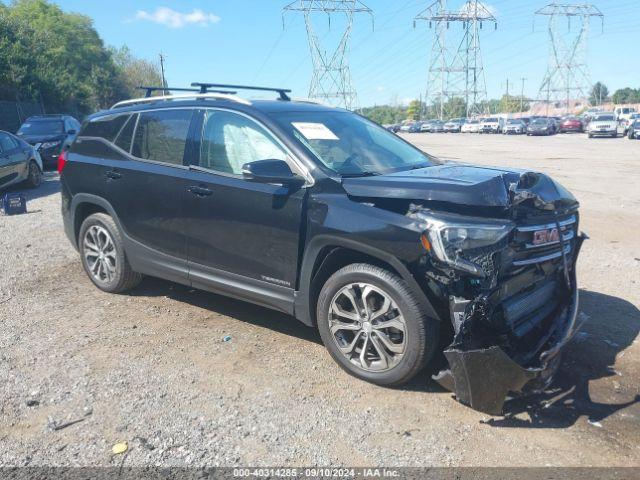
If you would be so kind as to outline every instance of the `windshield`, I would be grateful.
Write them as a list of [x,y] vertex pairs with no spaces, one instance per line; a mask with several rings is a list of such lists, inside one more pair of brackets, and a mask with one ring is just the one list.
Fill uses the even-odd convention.
[[60,134],[64,132],[64,125],[62,121],[54,120],[45,121],[39,120],[37,121],[27,122],[21,126],[17,133],[21,135],[39,135]]
[[597,115],[594,120],[597,121],[614,121],[614,116],[612,115]]
[[523,123],[519,120],[508,120],[508,124],[513,125],[517,125]]
[[323,111],[312,112],[280,112],[271,114],[272,118],[288,133],[292,136],[326,167],[343,176],[361,176],[382,174],[431,166],[439,162],[393,134],[360,116],[347,112]]
[[468,121],[467,124],[478,124],[481,122],[478,120],[471,120],[473,121]]
[[485,123],[497,123],[498,121],[498,119],[496,118],[489,118],[485,120]]
[[547,124],[547,120],[545,119],[536,119],[531,123],[534,125],[543,125]]

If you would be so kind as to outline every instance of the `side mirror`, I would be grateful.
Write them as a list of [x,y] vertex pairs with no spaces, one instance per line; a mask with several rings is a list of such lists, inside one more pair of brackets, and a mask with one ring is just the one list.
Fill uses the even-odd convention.
[[304,179],[294,173],[286,162],[282,160],[277,160],[264,160],[256,161],[244,164],[242,168],[242,172],[244,180],[260,183],[267,183],[280,184],[290,186],[302,186],[304,183]]

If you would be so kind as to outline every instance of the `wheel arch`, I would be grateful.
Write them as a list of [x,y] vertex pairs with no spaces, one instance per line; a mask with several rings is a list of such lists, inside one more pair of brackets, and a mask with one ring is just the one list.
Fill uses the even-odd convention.
[[105,213],[112,217],[119,229],[121,226],[119,220],[111,204],[104,198],[89,194],[76,194],[73,198],[71,206],[73,233],[73,239],[74,245],[77,249],[78,236],[82,224],[86,218],[95,213]]
[[427,315],[436,319],[440,318],[433,306],[407,267],[396,257],[389,253],[367,245],[344,238],[324,236],[318,236],[312,240],[306,248],[302,263],[298,288],[295,301],[295,314],[296,318],[309,326],[317,326],[316,305],[321,288],[329,277],[341,268],[350,264],[359,263],[368,263],[388,270],[402,278],[409,286],[415,294],[420,302],[421,307]]

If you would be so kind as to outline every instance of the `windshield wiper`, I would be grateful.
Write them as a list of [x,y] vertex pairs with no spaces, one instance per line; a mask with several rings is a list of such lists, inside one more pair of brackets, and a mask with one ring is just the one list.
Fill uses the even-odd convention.
[[362,171],[364,172],[350,173],[340,173],[341,178],[352,178],[365,177],[378,176],[382,174],[378,172],[366,171]]

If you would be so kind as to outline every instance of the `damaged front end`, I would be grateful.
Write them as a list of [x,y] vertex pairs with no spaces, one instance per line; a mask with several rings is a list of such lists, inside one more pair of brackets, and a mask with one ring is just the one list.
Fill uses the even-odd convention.
[[565,190],[552,192],[556,184],[548,184],[547,177],[526,173],[513,183],[507,185],[510,197],[508,217],[499,220],[456,215],[448,215],[428,209],[423,205],[414,205],[408,216],[424,224],[423,246],[431,253],[429,263],[424,270],[429,289],[448,299],[448,308],[453,330],[453,341],[444,351],[449,366],[433,378],[454,393],[460,402],[480,411],[494,415],[502,414],[505,398],[511,393],[531,393],[545,388],[551,381],[560,361],[560,351],[580,327],[578,319],[578,291],[576,279],[576,262],[585,236],[579,233],[578,203]]

